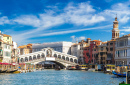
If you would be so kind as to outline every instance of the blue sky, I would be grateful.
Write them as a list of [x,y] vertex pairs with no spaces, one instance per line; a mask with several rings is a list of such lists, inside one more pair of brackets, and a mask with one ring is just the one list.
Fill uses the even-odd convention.
[[12,36],[13,40],[14,41],[18,43],[18,45],[21,45],[29,43],[37,43],[52,42],[67,41],[71,41],[75,42],[76,40],[80,41],[82,39],[90,38],[93,40],[97,40],[99,39],[103,41],[106,41],[111,39],[111,32],[113,24],[114,19],[117,13],[117,15],[119,23],[120,35],[120,36],[124,35],[129,34],[130,30],[130,0],[0,0],[0,29],[4,34],[8,34]]

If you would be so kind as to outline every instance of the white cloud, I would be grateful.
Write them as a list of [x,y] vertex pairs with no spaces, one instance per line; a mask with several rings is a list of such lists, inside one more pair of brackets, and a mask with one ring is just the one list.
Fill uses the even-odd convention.
[[106,19],[102,16],[97,15],[99,14],[94,14],[96,10],[94,9],[93,9],[92,5],[91,5],[87,2],[85,3],[81,3],[77,4],[77,6],[75,6],[75,4],[72,3],[67,6],[64,10],[65,10],[65,14],[64,14],[67,20],[65,20],[76,25],[82,25],[86,26],[91,25],[95,23],[98,23],[103,21]]
[[112,5],[110,9],[107,9],[100,13],[98,14],[104,16],[106,19],[107,17],[106,21],[110,21],[109,22],[113,20],[114,17],[115,19],[117,13],[118,20],[120,23],[124,23],[124,24],[128,22],[130,19],[130,6],[129,5],[130,1],[123,3],[117,3],[113,5]]
[[85,36],[82,36],[77,39],[79,40],[84,40],[85,38]]
[[73,36],[75,35],[71,36],[72,40],[72,42],[75,42],[75,36]]
[[129,32],[130,32],[130,27],[122,27],[125,29],[120,29],[120,31]]
[[112,27],[112,25],[108,25],[106,26],[97,27],[91,28],[79,29],[73,30],[61,31],[60,31],[48,33],[41,34],[40,36],[46,36],[59,35],[72,33],[84,31],[89,30],[102,29],[104,29],[105,27],[105,29],[109,27]]
[[84,36],[77,37],[75,36],[71,36],[72,40],[72,42],[80,41],[86,39],[86,37]]
[[[30,38],[42,36],[60,35],[65,34],[77,32],[89,30],[100,29],[106,29],[106,27],[110,27],[113,25],[108,25],[101,27],[102,26],[92,28],[78,29],[72,30],[60,31],[60,30],[53,32],[43,32],[43,31],[59,25],[67,23],[75,25],[84,26],[88,26],[105,21],[110,22],[112,22],[113,18],[115,18],[116,14],[116,12],[120,23],[126,23],[128,22],[130,18],[130,14],[129,10],[130,8],[127,1],[127,3],[119,3],[115,4],[109,9],[107,9],[101,12],[97,12],[90,3],[91,2],[86,2],[84,3],[77,3],[79,4],[69,3],[62,11],[62,13],[57,14],[57,11],[51,10],[46,10],[45,13],[40,14],[36,16],[37,15],[24,15],[18,16],[15,18],[9,20],[7,16],[0,17],[0,25],[7,24],[13,24],[11,23],[18,25],[16,24],[24,25],[28,25],[36,28],[34,29],[32,29],[25,32],[13,32],[13,39],[18,42],[24,42]],[[130,29],[121,29],[121,31],[126,31],[126,32],[130,31]],[[59,9],[56,7],[51,7],[54,8]],[[82,36],[81,38],[83,38]]]
[[0,25],[9,24],[10,22],[10,21],[7,16],[3,16],[1,17],[0,18]]
[[121,35],[124,35],[126,33],[121,33]]

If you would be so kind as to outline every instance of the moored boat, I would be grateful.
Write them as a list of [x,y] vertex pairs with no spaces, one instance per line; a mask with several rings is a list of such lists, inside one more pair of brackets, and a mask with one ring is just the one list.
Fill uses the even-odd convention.
[[5,72],[9,73],[13,73],[18,70],[8,70]]
[[84,70],[88,71],[88,66],[86,65],[78,65],[80,66],[80,70]]
[[69,66],[68,65],[67,70],[76,70],[76,67],[74,66]]
[[118,73],[114,71],[112,72],[115,76],[116,75],[120,77],[126,77],[126,72],[120,73]]
[[6,73],[7,70],[0,70],[0,73]]

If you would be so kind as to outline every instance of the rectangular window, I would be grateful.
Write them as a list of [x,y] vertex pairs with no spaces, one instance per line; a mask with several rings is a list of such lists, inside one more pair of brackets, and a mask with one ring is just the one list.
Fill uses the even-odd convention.
[[127,55],[127,49],[126,51],[126,57]]
[[122,40],[119,42],[119,46],[124,46],[124,41]]
[[9,37],[6,38],[9,39]]
[[113,51],[113,48],[110,48],[110,51]]
[[110,45],[113,45],[113,43],[110,43]]
[[124,52],[124,58],[126,56],[125,53],[125,49]]

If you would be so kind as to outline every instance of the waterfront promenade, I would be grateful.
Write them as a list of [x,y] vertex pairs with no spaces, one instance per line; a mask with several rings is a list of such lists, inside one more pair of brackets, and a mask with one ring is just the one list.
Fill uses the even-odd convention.
[[38,71],[25,73],[17,74],[0,74],[0,84],[7,85],[118,85],[120,82],[125,81],[125,78],[117,78],[115,75],[105,74],[101,72],[96,72],[82,71],[62,70],[58,71],[52,70],[45,70],[41,71]]

